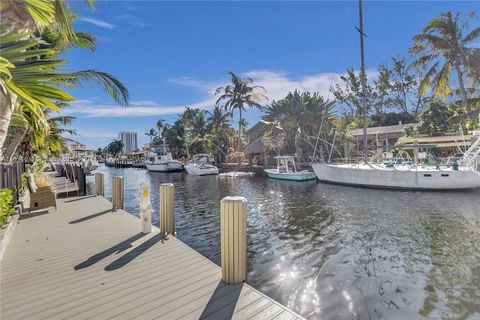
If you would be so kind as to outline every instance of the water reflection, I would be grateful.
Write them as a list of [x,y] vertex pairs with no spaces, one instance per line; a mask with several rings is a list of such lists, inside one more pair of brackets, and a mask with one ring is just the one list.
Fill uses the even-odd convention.
[[[215,176],[197,177],[180,173],[165,174],[133,169],[101,168],[106,174],[105,181],[111,181],[112,175],[123,175],[126,180],[126,209],[133,214],[138,213],[137,188],[141,182],[148,182],[152,188],[153,220],[158,224],[158,189],[160,184],[169,182],[175,185],[176,226],[178,237],[213,261],[219,264],[219,201],[227,195],[245,196],[249,202],[248,231],[249,283],[266,294],[308,318],[334,319],[373,318],[396,319],[441,318],[480,318],[480,217],[479,207],[480,192],[435,193],[383,191],[329,185],[312,182],[302,183],[272,180],[262,178],[224,179]],[[107,183],[106,196],[112,194]]]

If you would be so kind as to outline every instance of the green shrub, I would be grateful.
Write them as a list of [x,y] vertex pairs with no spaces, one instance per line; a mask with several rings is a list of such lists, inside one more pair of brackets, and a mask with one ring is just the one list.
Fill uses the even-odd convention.
[[6,188],[0,190],[0,226],[4,226],[7,222],[8,216],[9,216],[14,213],[14,209],[12,205],[13,201],[13,194],[11,190]]

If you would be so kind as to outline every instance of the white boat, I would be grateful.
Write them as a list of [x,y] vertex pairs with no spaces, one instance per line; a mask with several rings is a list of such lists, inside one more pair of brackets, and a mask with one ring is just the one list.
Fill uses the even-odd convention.
[[147,170],[157,172],[171,172],[180,171],[184,168],[181,162],[173,159],[172,155],[167,145],[164,144],[155,148],[149,152],[146,160],[145,161],[145,165]]
[[99,164],[99,162],[94,158],[87,158],[81,160],[81,165],[84,169],[87,174],[89,174],[98,168]]
[[184,168],[189,174],[201,176],[206,175],[216,175],[219,173],[219,169],[213,164],[214,162],[212,158],[207,154],[199,154],[194,156],[192,162],[185,165]]
[[403,164],[389,167],[383,164],[364,163],[362,164],[338,164],[316,163],[312,165],[318,179],[325,182],[350,185],[383,188],[401,189],[422,190],[442,190],[471,189],[480,187],[480,172],[476,170],[477,164],[477,159],[480,153],[480,139],[478,139],[465,153],[457,162],[450,166],[426,166],[414,164],[407,165]]
[[[467,150],[461,159],[450,166],[427,166],[419,165],[417,160],[411,164],[388,165],[368,163],[367,154],[367,111],[366,98],[362,99],[364,133],[363,138],[364,145],[363,150],[364,159],[362,164],[346,164],[314,163],[312,166],[318,179],[325,182],[350,185],[383,188],[420,190],[447,190],[480,188],[480,172],[476,170],[478,157],[480,153],[480,138]],[[359,30],[361,45],[361,80],[365,74],[364,51],[363,42],[364,38],[362,18],[362,7],[360,2],[359,10],[360,20]],[[418,154],[418,146],[414,146],[414,155]],[[363,92],[365,89],[365,80],[361,84]]]
[[293,156],[278,156],[274,157],[277,161],[277,169],[266,169],[264,170],[268,177],[278,179],[296,181],[303,181],[316,179],[315,172],[310,172],[306,170],[297,171],[294,158]]
[[245,177],[251,177],[255,175],[255,173],[253,172],[248,172],[234,171],[232,172],[220,173],[219,176],[222,177],[232,178]]

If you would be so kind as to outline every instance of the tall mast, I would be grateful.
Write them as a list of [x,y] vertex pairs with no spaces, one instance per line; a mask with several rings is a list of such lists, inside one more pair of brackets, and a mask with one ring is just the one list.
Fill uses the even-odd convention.
[[362,4],[362,0],[359,0],[359,29],[360,39],[361,61],[361,73],[362,97],[363,121],[363,157],[365,164],[368,160],[368,156],[367,129],[367,111],[365,91],[366,83],[365,65],[364,58],[364,42],[363,21]]

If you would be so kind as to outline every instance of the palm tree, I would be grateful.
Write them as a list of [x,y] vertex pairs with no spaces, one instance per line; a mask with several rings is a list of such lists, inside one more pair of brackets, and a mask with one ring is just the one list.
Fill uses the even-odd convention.
[[[327,124],[331,123],[333,119],[331,114],[334,104],[333,102],[325,101],[323,97],[318,93],[311,94],[307,92],[301,93],[296,90],[293,93],[289,92],[286,97],[278,101],[273,101],[270,105],[266,107],[263,119],[272,123],[272,126],[280,126],[283,130],[284,153],[292,154],[296,152],[296,142],[299,135],[308,141],[309,137],[317,135],[320,129],[324,132],[329,130]],[[322,122],[325,122],[321,129],[320,126]],[[325,121],[320,121],[323,117]]]
[[150,145],[152,145],[152,142],[155,137],[157,137],[157,131],[155,129],[151,128],[148,133],[147,131],[145,134],[147,136],[149,136],[150,140]]
[[159,119],[156,124],[156,126],[158,130],[158,136],[162,138],[164,137],[164,132],[167,127],[167,124],[165,120],[163,119]]
[[102,86],[105,90],[119,105],[126,106],[129,98],[128,91],[121,82],[110,74],[93,70],[87,70],[66,74],[59,72],[58,67],[67,62],[57,58],[59,50],[55,48],[40,48],[42,43],[23,32],[17,32],[14,28],[1,24],[0,31],[2,35],[0,64],[0,159],[2,159],[2,149],[7,135],[11,117],[15,107],[21,105],[41,117],[40,113],[44,111],[44,107],[58,112],[59,110],[55,101],[71,102],[75,99],[59,87],[59,83],[71,87],[79,86],[83,81],[94,80]]
[[[69,8],[66,1],[60,0],[30,0],[26,1],[10,0],[2,0],[2,4],[0,7],[1,20],[3,24],[9,24],[13,26],[18,30],[25,31],[30,33],[36,31],[41,32],[47,28],[59,31],[59,40],[66,44],[72,41],[76,41],[78,34],[74,30],[72,26],[72,21],[77,17]],[[86,0],[85,2],[90,9],[93,9],[96,0]]]
[[252,86],[253,80],[249,78],[242,79],[232,72],[228,72],[231,77],[231,84],[224,87],[216,88],[215,95],[220,95],[216,102],[217,106],[221,102],[225,102],[224,106],[225,110],[233,111],[238,108],[239,112],[239,130],[238,151],[241,151],[241,142],[242,132],[241,128],[242,118],[242,111],[245,111],[246,106],[262,109],[261,100],[264,99],[268,100],[265,89],[261,86]]
[[221,162],[223,152],[221,147],[222,141],[228,140],[227,133],[227,129],[230,128],[230,124],[232,113],[230,112],[223,112],[223,109],[218,105],[213,108],[212,112],[211,110],[206,112],[208,116],[207,121],[208,131],[213,138],[214,136],[214,143],[216,159],[217,162]]
[[115,139],[106,147],[106,151],[111,154],[116,155],[120,154],[123,151],[124,145],[122,140],[119,140]]
[[[432,86],[434,96],[443,98],[452,93],[450,85],[452,71],[454,70],[456,74],[461,98],[463,104],[467,109],[468,114],[472,111],[468,100],[467,89],[465,85],[466,77],[474,75],[480,67],[480,49],[469,47],[474,41],[480,37],[480,27],[475,28],[465,36],[463,34],[468,28],[468,21],[462,21],[459,13],[454,15],[449,11],[431,20],[424,28],[421,34],[417,35],[413,38],[414,46],[410,51],[419,56],[413,63],[412,66],[416,67],[420,66],[428,69],[420,84],[422,94],[425,94],[428,89]],[[474,82],[479,80],[472,78]]]

